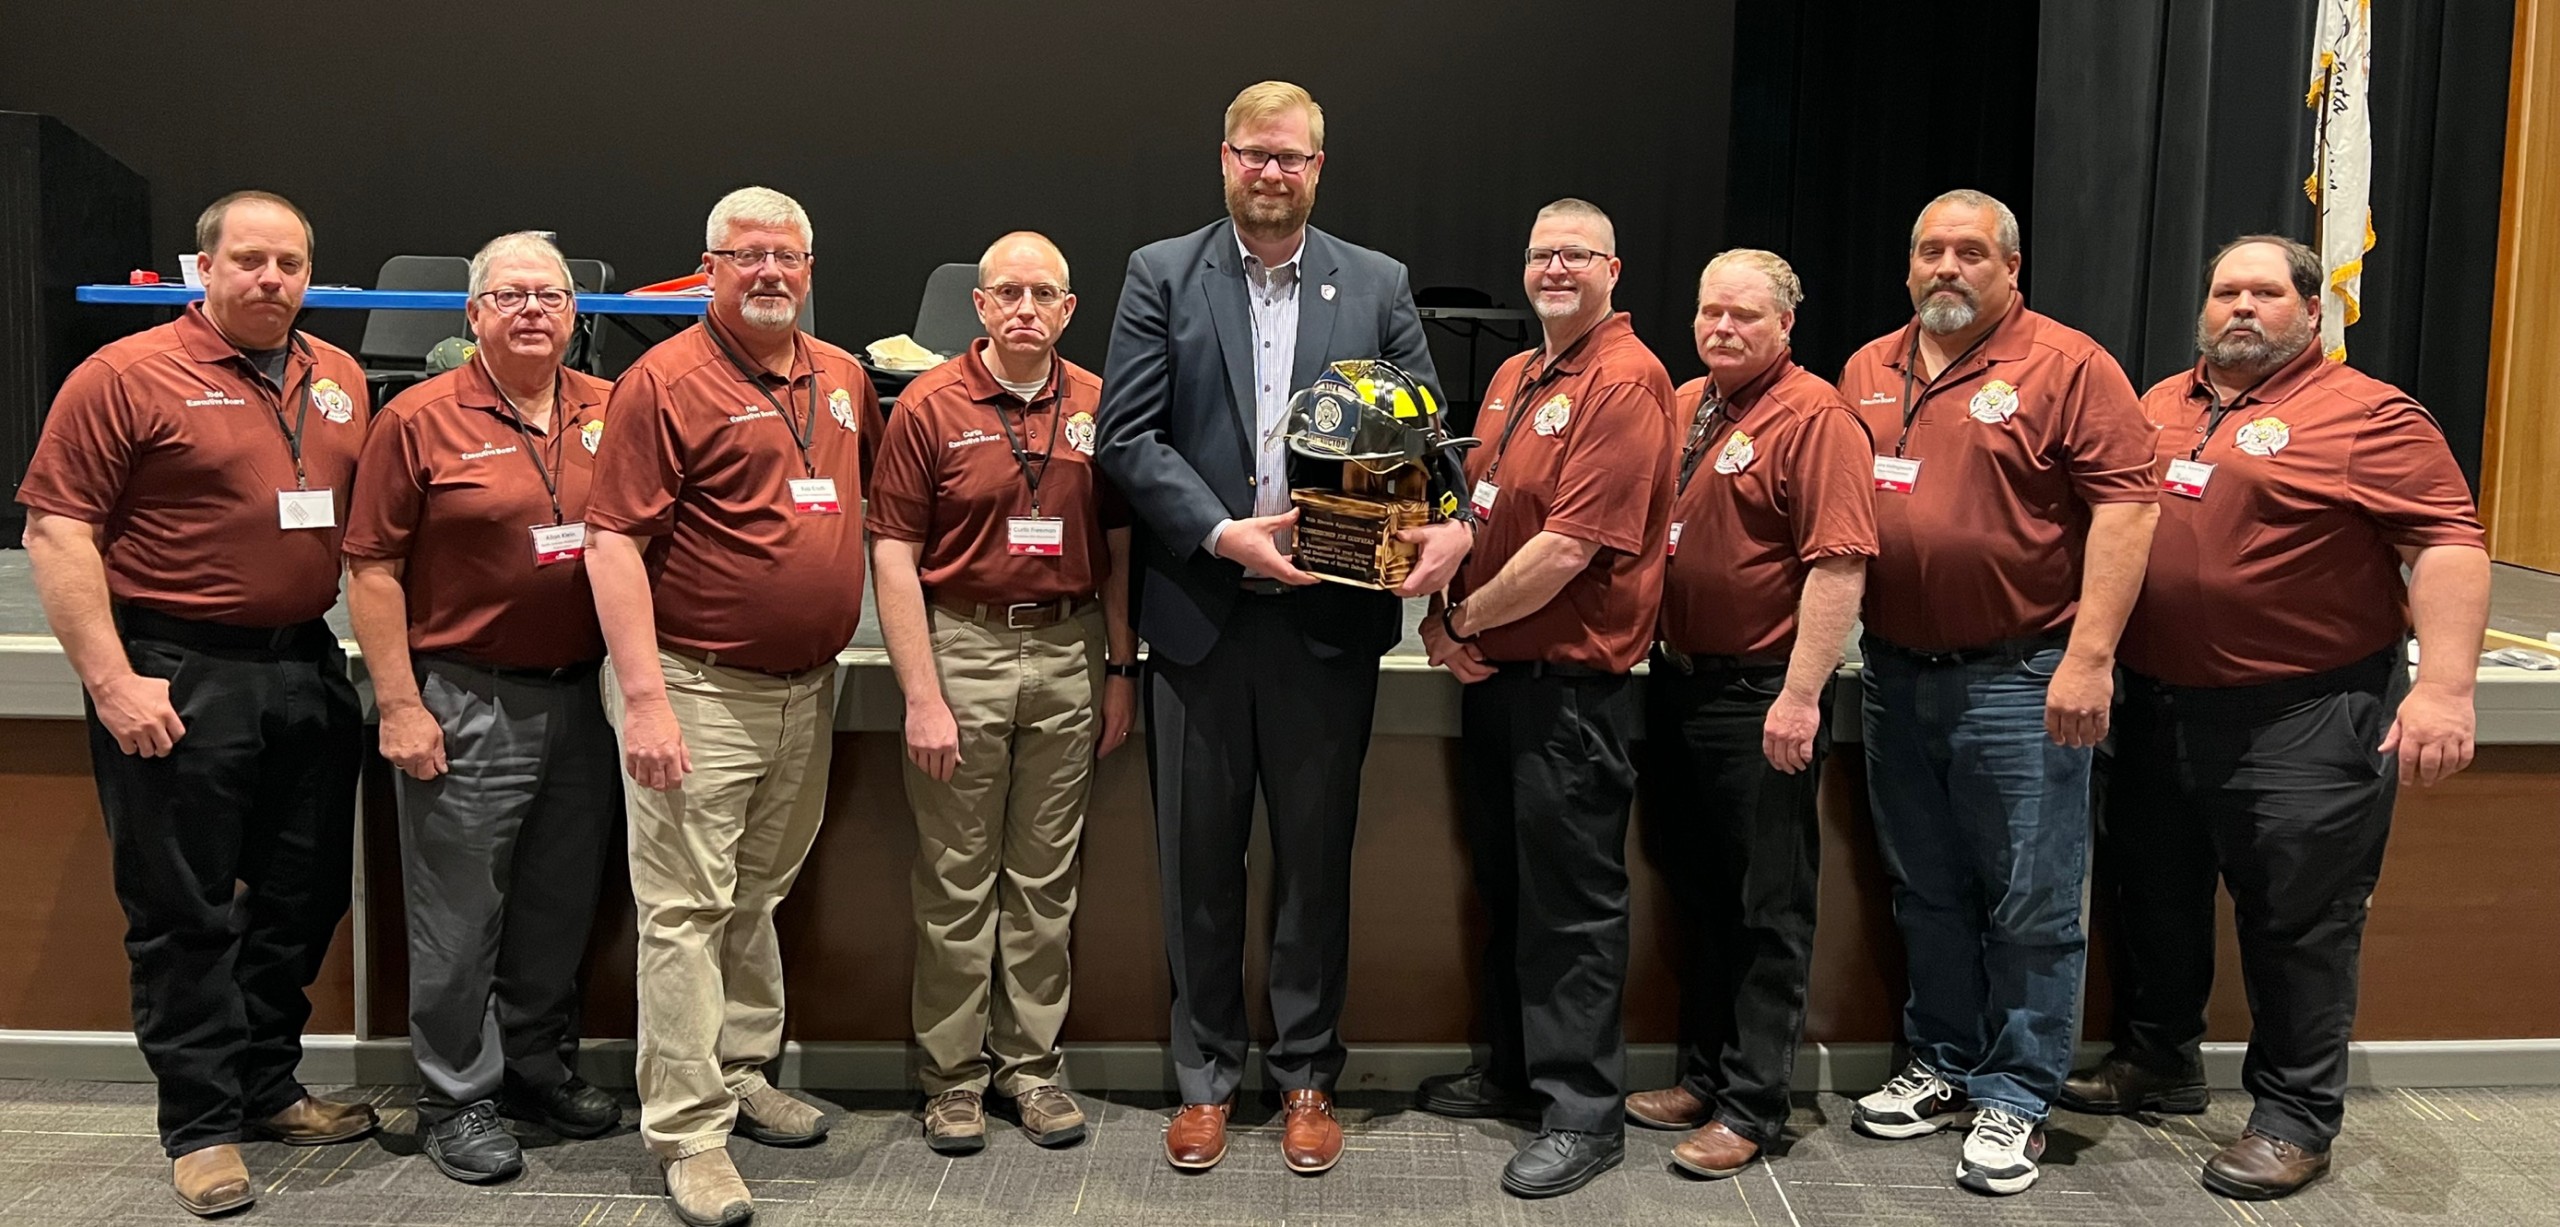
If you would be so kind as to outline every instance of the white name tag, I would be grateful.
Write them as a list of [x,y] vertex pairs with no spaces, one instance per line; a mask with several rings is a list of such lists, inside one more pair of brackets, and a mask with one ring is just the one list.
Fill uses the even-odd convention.
[[1474,485],[1471,500],[1471,511],[1480,520],[1489,515],[1495,504],[1499,489],[1490,481],[1481,480]]
[[1063,554],[1064,520],[1056,517],[1009,517],[1007,521],[1007,551],[1009,555],[1022,556],[1055,557]]
[[841,514],[842,510],[834,480],[830,478],[792,479],[789,484],[793,510],[798,514],[817,514],[832,515]]
[[2201,498],[2205,491],[2215,469],[2214,465],[2177,457],[2170,461],[2161,485],[2164,491],[2192,498]]
[[327,488],[310,490],[278,490],[278,507],[280,528],[287,530],[322,529],[335,526],[333,492]]
[[1667,556],[1676,556],[1679,545],[1685,525],[1683,521],[1676,521],[1670,524],[1667,547]]
[[1921,463],[1919,459],[1879,455],[1874,458],[1874,489],[1899,493],[1911,493],[1915,487]]
[[586,527],[581,521],[554,525],[533,526],[531,530],[534,557],[538,567],[581,558],[586,545]]

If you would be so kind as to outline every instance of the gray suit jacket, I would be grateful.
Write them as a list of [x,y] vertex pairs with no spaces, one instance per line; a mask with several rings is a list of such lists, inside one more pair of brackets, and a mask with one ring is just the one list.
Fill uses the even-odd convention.
[[[1152,650],[1181,665],[1206,657],[1240,594],[1241,567],[1206,552],[1201,544],[1218,521],[1253,515],[1255,422],[1250,314],[1239,247],[1230,221],[1222,220],[1192,233],[1145,246],[1132,254],[1113,327],[1098,421],[1096,460],[1138,513],[1133,558],[1140,590],[1138,631]],[[1291,390],[1310,386],[1324,366],[1334,361],[1384,357],[1440,391],[1402,264],[1309,227],[1300,261],[1299,328]],[[1319,654],[1381,655],[1402,637],[1401,603],[1392,595],[1327,582],[1290,595],[1287,608]],[[1434,492],[1462,489],[1463,467],[1453,452],[1434,471]]]

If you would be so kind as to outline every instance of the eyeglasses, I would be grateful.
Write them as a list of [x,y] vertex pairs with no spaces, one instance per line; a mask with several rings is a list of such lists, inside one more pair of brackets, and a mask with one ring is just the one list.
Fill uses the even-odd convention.
[[1064,287],[1045,283],[1029,286],[1013,283],[1000,283],[993,286],[978,287],[980,291],[1007,308],[1017,307],[1027,294],[1036,305],[1043,308],[1055,306],[1070,294]]
[[1301,174],[1310,166],[1318,155],[1284,152],[1274,152],[1253,148],[1228,145],[1228,149],[1244,169],[1257,172],[1275,161],[1283,173],[1290,175]]
[[536,304],[543,312],[557,312],[567,307],[575,298],[570,291],[554,287],[546,287],[530,291],[510,287],[481,292],[477,297],[501,313],[513,313],[522,309],[529,303]]
[[1564,270],[1578,272],[1587,269],[1595,258],[1603,259],[1610,258],[1613,253],[1600,252],[1578,247],[1547,248],[1543,247],[1530,247],[1523,252],[1526,267],[1542,268],[1552,262],[1560,262]]
[[724,259],[734,268],[741,272],[754,270],[770,259],[783,272],[798,272],[815,259],[812,251],[781,249],[732,249],[727,250],[712,250],[706,254]]

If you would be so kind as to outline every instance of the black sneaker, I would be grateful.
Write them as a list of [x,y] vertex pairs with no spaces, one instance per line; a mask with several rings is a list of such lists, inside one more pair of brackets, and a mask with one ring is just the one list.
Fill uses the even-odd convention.
[[1485,1067],[1471,1066],[1461,1073],[1426,1078],[1419,1084],[1415,1102],[1420,1110],[1445,1117],[1464,1118],[1532,1118],[1536,1115],[1533,1096],[1527,1091],[1500,1086]]
[[2077,1113],[2108,1115],[2143,1113],[2197,1114],[2206,1111],[2210,1093],[2200,1073],[2188,1072],[2176,1076],[2164,1075],[2121,1055],[2111,1054],[2094,1069],[2067,1079],[2058,1097],[2058,1106]]
[[524,1167],[518,1144],[501,1124],[494,1103],[483,1099],[425,1127],[424,1152],[437,1169],[456,1181],[475,1184],[493,1183],[518,1175]]
[[1504,1191],[1521,1198],[1544,1198],[1558,1196],[1578,1190],[1622,1162],[1625,1151],[1623,1131],[1603,1133],[1545,1129],[1523,1145],[1506,1165],[1499,1181]]
[[549,1091],[538,1091],[510,1082],[503,1111],[507,1117],[534,1122],[566,1138],[592,1139],[610,1132],[621,1124],[622,1110],[615,1098],[574,1073]]

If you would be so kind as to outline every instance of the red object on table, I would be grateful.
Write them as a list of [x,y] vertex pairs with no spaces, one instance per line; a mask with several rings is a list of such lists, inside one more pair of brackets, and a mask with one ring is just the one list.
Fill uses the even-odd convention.
[[134,270],[129,273],[128,284],[133,285],[154,285],[162,283],[160,276],[156,271],[146,270]]

